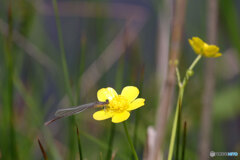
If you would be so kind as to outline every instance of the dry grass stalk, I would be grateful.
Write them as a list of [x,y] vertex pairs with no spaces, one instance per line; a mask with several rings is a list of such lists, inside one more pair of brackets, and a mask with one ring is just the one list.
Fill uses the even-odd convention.
[[[164,0],[163,3],[163,8],[162,6],[160,10],[159,8],[158,21],[158,25],[159,29],[158,30],[157,43],[159,44],[157,47],[157,63],[156,61],[157,69],[156,67],[157,73],[157,80],[159,88],[159,92],[161,96],[162,95],[163,89],[164,83],[165,85],[168,69],[168,65],[170,36],[171,24],[172,18],[173,4],[173,0]],[[153,150],[155,138],[156,138],[156,132],[154,128],[150,126],[147,131],[147,140],[144,150],[144,160],[148,160],[149,159],[151,154],[149,153]]]
[[[200,134],[199,156],[199,159],[204,160],[208,160],[209,158],[210,146],[211,137],[210,139],[211,131],[211,126],[212,106],[215,89],[215,75],[214,77],[215,69],[215,60],[213,59],[208,59],[206,60],[205,71],[205,77],[204,84],[205,84],[203,92],[203,97],[202,102],[203,100],[202,116]],[[211,0],[209,1],[208,2],[208,10],[207,29],[208,41],[211,43],[216,44],[217,34],[217,27],[218,7],[218,0]]]
[[[143,18],[141,23],[133,21],[134,18],[130,18],[130,19],[126,24],[125,26],[120,32],[113,40],[105,50],[99,57],[99,58],[94,61],[90,66],[83,74],[80,81],[81,85],[81,96],[84,97],[91,88],[97,83],[104,73],[106,73],[118,59],[122,56],[126,49],[126,46],[129,46],[136,38],[138,34],[144,25],[146,21],[146,18]],[[126,30],[127,32],[127,43],[123,40],[126,40]]]
[[[173,64],[169,66],[167,77],[165,84],[164,84],[162,93],[160,96],[160,101],[156,117],[156,131],[157,133],[153,149],[151,151],[148,160],[157,160],[158,153],[159,153],[162,146],[165,134],[166,129],[166,125],[168,117],[168,109],[172,100],[173,95],[175,86],[175,78],[176,80],[175,73],[175,65]],[[182,37],[182,31],[184,22],[186,6],[186,0],[176,0],[175,8],[176,8],[174,15],[172,33],[170,45],[170,59],[173,63],[176,60],[178,60],[180,48],[180,44]]]
[[47,154],[46,153],[43,147],[39,138],[37,138],[38,143],[42,153],[44,160],[48,160]]
[[157,79],[159,83],[160,81],[160,87],[162,88],[164,87],[161,87],[165,82],[167,76],[168,66],[169,51],[170,33],[172,17],[172,13],[173,7],[172,9],[173,1],[174,0],[164,0],[163,2],[164,8],[163,6],[162,11],[159,11],[158,24],[159,27],[157,40],[159,45],[158,44],[157,51]]

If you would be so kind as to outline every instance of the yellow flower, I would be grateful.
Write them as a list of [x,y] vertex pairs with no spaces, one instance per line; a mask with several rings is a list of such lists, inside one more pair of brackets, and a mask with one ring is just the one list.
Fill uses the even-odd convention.
[[197,55],[198,54],[199,54],[209,58],[214,58],[219,57],[223,54],[219,53],[219,47],[218,47],[215,45],[210,45],[206,43],[199,38],[198,37],[194,37],[191,39],[189,39],[189,42],[191,46]]
[[100,102],[104,102],[109,101],[109,104],[103,109],[94,113],[92,117],[96,120],[104,120],[110,118],[112,118],[112,122],[115,123],[119,123],[124,121],[128,119],[130,115],[130,111],[141,107],[144,105],[145,99],[141,98],[137,98],[139,94],[139,89],[133,86],[128,86],[124,88],[123,89],[120,95],[118,95],[116,91],[112,88],[111,87],[99,89],[97,93],[97,97]]

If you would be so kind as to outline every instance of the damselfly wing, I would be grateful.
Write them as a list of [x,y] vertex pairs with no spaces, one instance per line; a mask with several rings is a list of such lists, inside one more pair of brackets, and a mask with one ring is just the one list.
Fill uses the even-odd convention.
[[108,100],[105,102],[96,102],[84,104],[76,107],[68,108],[64,109],[60,109],[55,112],[55,116],[56,116],[55,118],[45,123],[45,125],[48,125],[53,122],[61,118],[70,116],[76,114],[77,114],[87,109],[95,107],[103,107],[109,103]]

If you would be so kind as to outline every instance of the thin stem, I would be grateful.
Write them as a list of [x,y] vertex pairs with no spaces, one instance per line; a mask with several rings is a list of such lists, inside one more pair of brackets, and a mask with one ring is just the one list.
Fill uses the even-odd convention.
[[106,160],[111,160],[112,152],[113,141],[115,133],[115,125],[113,122],[111,125],[111,130],[109,139],[108,146],[107,156]]
[[[177,68],[176,67],[176,72],[179,84],[182,84],[180,85],[179,86],[179,91],[177,105],[175,114],[174,119],[173,126],[171,134],[170,146],[169,147],[168,160],[171,160],[173,155],[174,146],[176,134],[179,123],[180,125],[181,111],[182,101],[184,93],[184,89],[191,75],[189,75],[189,71],[192,71],[195,66],[201,58],[202,56],[200,55],[199,54],[190,66],[187,71],[182,83],[180,81],[180,74]],[[177,146],[177,152],[176,152],[178,155],[178,148]]]
[[138,160],[138,157],[133,144],[128,132],[127,125],[125,121],[124,120],[123,124],[125,132],[126,135],[130,146],[135,159],[136,160]]
[[187,123],[185,120],[184,124],[183,137],[182,151],[182,153],[181,160],[184,160],[185,156],[185,153],[186,141],[187,127]]
[[76,104],[79,104],[81,100],[80,95],[80,83],[78,82],[81,82],[81,78],[85,68],[85,62],[86,46],[86,38],[84,34],[81,38],[80,51],[80,66],[77,66],[80,68],[77,68],[77,70],[79,73],[78,78],[77,76],[76,87]]
[[189,70],[193,70],[193,69],[200,59],[201,59],[202,55],[198,55],[191,65],[188,69]]
[[185,87],[190,77],[190,75],[188,73],[192,71],[193,71],[193,70],[195,66],[201,58],[202,56],[203,55],[198,55],[190,66],[187,70],[183,81],[182,83],[183,87]]
[[76,124],[77,134],[78,146],[79,152],[79,156],[80,160],[84,159],[83,158],[82,153],[81,144],[79,132],[77,125]]
[[179,69],[180,68],[176,67],[176,75],[178,82],[178,86],[181,87],[182,83],[181,82],[181,78],[180,74]]
[[60,23],[58,8],[56,0],[52,0],[55,16],[56,23],[58,34],[59,43],[60,47],[61,57],[63,73],[64,75],[65,85],[69,99],[71,103],[72,106],[74,103],[73,97],[71,91],[69,76],[68,70],[67,67],[66,56],[64,46],[63,40],[62,31]]
[[174,145],[176,134],[177,127],[179,114],[180,108],[181,110],[183,96],[184,92],[184,88],[182,87],[180,87],[179,90],[178,100],[175,114],[174,119],[172,131],[171,136],[169,150],[168,156],[168,160],[172,160]]
[[[175,82],[175,66],[171,65],[168,70],[168,72],[166,76],[166,79],[162,85],[162,87],[160,93],[160,97],[159,104],[156,115],[157,115],[156,122],[155,121],[156,131],[157,133],[155,138],[153,139],[155,140],[152,148],[149,153],[149,159],[154,160],[156,160],[158,156],[159,151],[164,149],[163,148],[163,144],[165,136],[165,132],[167,124],[168,114],[167,114],[171,102],[170,102],[173,98],[175,86],[174,80]],[[173,6],[174,10],[173,21],[171,21],[171,23],[173,22],[173,27],[171,30],[171,38],[169,54],[170,59],[174,60],[178,59],[180,52],[181,47],[182,31],[184,25],[185,17],[186,6],[187,6],[186,0],[175,0]],[[172,0],[165,0],[163,1],[167,1],[167,3],[171,4]]]
[[[138,131],[140,119],[140,110],[137,110],[135,116],[135,121],[133,133],[133,142],[135,149],[137,145]],[[143,88],[144,72],[144,65],[142,65],[140,69],[140,77],[138,83],[139,81],[139,90],[142,90]],[[139,97],[142,97],[142,93],[141,94],[140,92]]]
[[[56,0],[52,0],[52,2],[54,10],[56,23],[58,34],[59,43],[60,47],[61,55],[62,66],[64,77],[66,90],[67,90],[68,97],[72,106],[74,106],[74,102],[73,95],[72,95],[70,83],[68,70],[67,65],[65,52],[63,40],[62,31],[60,23],[59,14],[58,10],[57,1]],[[70,152],[69,159],[75,159],[75,149],[74,142],[75,144],[74,129],[74,124],[76,124],[74,115],[73,117],[69,117],[69,148]],[[80,150],[82,149],[80,148],[79,148]]]
[[176,134],[177,134],[176,137],[176,155],[175,159],[177,159],[178,160],[179,150],[180,141],[181,129],[182,113],[182,108],[180,107],[178,115],[177,129]]
[[[77,152],[76,139],[77,138],[75,132],[75,126],[76,124],[77,126],[76,121],[74,116],[70,116],[68,119],[68,137],[67,135],[68,139],[68,149],[69,147],[68,159],[73,160],[71,159],[75,159],[76,153]],[[79,149],[81,149],[80,147]],[[80,160],[82,160],[81,158]]]
[[43,156],[44,160],[48,160],[48,158],[46,152],[41,143],[40,139],[38,137],[37,141],[38,139],[38,143]]
[[[124,56],[122,56],[119,61],[118,67],[117,68],[115,83],[115,88],[119,91],[122,86],[123,79],[124,63]],[[113,148],[112,150],[113,146],[115,133],[115,125],[113,122],[111,125],[110,135],[108,143],[108,149],[106,159],[109,160],[112,158],[112,154]]]
[[134,129],[133,136],[133,142],[135,148],[137,145],[137,132],[139,124],[139,120],[140,116],[139,113],[140,115],[139,110],[136,110],[138,111],[134,111],[136,112],[135,117]]

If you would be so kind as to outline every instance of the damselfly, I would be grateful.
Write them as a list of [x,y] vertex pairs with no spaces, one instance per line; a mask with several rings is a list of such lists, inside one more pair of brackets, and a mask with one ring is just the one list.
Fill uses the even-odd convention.
[[45,125],[48,125],[53,122],[61,118],[70,116],[76,114],[77,114],[87,109],[95,107],[103,107],[107,105],[108,103],[109,105],[109,101],[108,100],[105,102],[95,102],[89,103],[74,107],[64,109],[60,109],[55,112],[55,118],[45,123]]

